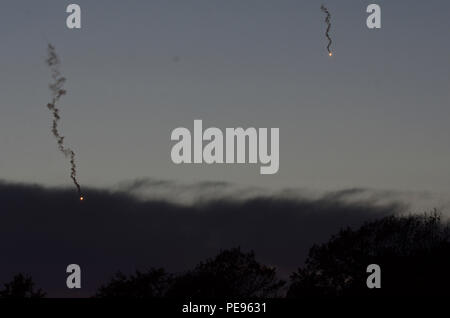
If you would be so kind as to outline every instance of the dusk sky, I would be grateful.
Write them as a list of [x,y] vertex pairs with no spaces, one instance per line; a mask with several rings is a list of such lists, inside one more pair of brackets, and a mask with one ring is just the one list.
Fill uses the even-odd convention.
[[[366,25],[366,6],[374,1],[324,1],[332,15],[333,58],[327,57],[324,18],[319,1],[207,0],[173,1],[75,1],[82,7],[82,30],[68,30],[65,25],[67,1],[35,1],[3,0],[0,5],[0,35],[2,42],[0,65],[1,106],[0,127],[0,175],[3,180],[55,185],[72,186],[68,174],[68,163],[57,150],[50,132],[51,116],[46,106],[51,97],[48,87],[51,77],[45,63],[47,42],[52,42],[61,58],[68,94],[61,99],[61,131],[67,142],[77,153],[79,181],[86,186],[113,186],[123,181],[146,177],[191,183],[204,180],[229,182],[249,186],[257,185],[274,189],[301,188],[324,190],[358,187],[412,191],[450,192],[450,124],[449,13],[450,1],[375,1],[382,6],[382,29],[370,31]],[[204,127],[280,127],[280,169],[278,175],[259,175],[259,165],[173,165],[170,156],[172,130],[178,127],[193,129],[194,119],[202,119]]]
[[[41,1],[4,0],[0,1],[0,90],[0,284],[8,281],[17,273],[27,273],[52,296],[89,297],[118,270],[128,273],[157,266],[179,275],[222,250],[238,247],[254,252],[259,262],[275,267],[279,276],[286,279],[305,262],[312,245],[322,243],[346,227],[355,228],[376,219],[438,210],[447,220],[450,215],[450,40],[449,0],[368,1],[344,0],[322,1],[331,14],[332,57],[328,57],[325,16],[320,1],[280,0],[113,0]],[[171,131],[182,126],[193,132],[196,119],[203,119],[203,128],[280,128],[279,173],[270,175],[260,175],[261,164],[173,164]],[[46,106],[56,101],[61,114],[59,129],[67,146],[76,151],[77,175],[85,200],[81,202],[70,176],[70,160],[59,151],[52,129],[53,115]],[[83,289],[73,291],[66,286],[66,265],[79,263],[83,270]],[[82,6],[82,30],[71,30],[66,27],[66,7],[73,2]],[[382,29],[370,30],[366,24],[366,7],[373,2],[382,6]],[[59,66],[68,93],[57,100],[59,87],[51,91],[52,73]],[[52,44],[62,63],[46,64],[48,43]],[[398,234],[396,226],[382,232],[412,242]],[[357,238],[344,246],[344,255],[361,241]]]

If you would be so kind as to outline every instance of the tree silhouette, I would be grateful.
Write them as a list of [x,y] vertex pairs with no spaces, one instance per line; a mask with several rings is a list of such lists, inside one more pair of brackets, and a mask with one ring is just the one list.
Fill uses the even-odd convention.
[[109,283],[101,287],[100,288],[96,295],[97,298],[134,298],[138,299],[147,298],[159,298],[165,295],[172,281],[172,276],[166,273],[164,269],[151,269],[144,273],[136,271],[136,274],[129,277],[120,272],[115,275]]
[[[450,283],[450,230],[448,223],[443,223],[440,215],[436,212],[429,214],[402,217],[392,216],[364,224],[359,230],[346,229],[341,231],[326,243],[313,246],[310,250],[305,266],[291,276],[291,285],[288,292],[287,297],[324,296],[370,295],[396,295],[447,294]],[[381,268],[381,289],[368,289],[366,283],[367,276],[366,269],[369,264],[378,264]]]
[[231,298],[235,297],[246,298],[256,297],[261,298],[273,297],[277,296],[280,289],[284,286],[285,282],[277,279],[275,269],[256,262],[254,252],[246,253],[241,252],[240,248],[236,248],[223,251],[213,258],[199,264],[192,270],[176,278],[171,288],[168,293],[168,297],[185,298],[222,298],[226,297]]
[[280,289],[286,282],[276,279],[276,270],[256,262],[254,252],[242,253],[239,248],[229,250],[223,251],[214,258],[198,264],[194,269],[176,277],[167,273],[162,269],[152,269],[145,273],[137,271],[135,275],[127,276],[119,272],[105,285],[100,287],[95,297],[100,298],[135,298],[139,299],[164,297],[169,298],[190,298],[194,297],[205,298],[241,297],[249,298],[254,297],[264,298],[277,296]]
[[21,274],[19,274],[14,276],[12,281],[4,284],[4,289],[0,291],[0,298],[6,298],[10,299],[19,298],[42,298],[46,295],[41,289],[35,290],[34,289],[35,284],[30,276],[28,276]]

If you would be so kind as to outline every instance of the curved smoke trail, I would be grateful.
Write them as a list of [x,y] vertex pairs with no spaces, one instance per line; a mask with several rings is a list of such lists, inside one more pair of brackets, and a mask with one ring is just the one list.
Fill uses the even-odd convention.
[[61,135],[58,129],[58,124],[60,119],[59,110],[56,105],[59,100],[66,92],[63,87],[66,80],[61,74],[59,69],[60,65],[60,60],[53,45],[49,44],[48,47],[48,57],[46,61],[47,64],[50,68],[52,75],[53,82],[49,86],[52,93],[52,102],[46,105],[53,114],[52,132],[57,141],[58,148],[66,157],[70,158],[71,170],[70,176],[76,187],[81,200],[82,199],[81,188],[77,180],[77,173],[75,159],[75,152],[64,145],[64,136]]
[[331,15],[327,8],[323,5],[322,4],[321,9],[326,15],[326,17],[325,21],[327,25],[326,36],[329,42],[328,43],[327,49],[330,56],[332,55],[332,52],[330,48],[332,43],[331,37],[330,37],[329,33],[331,29]]

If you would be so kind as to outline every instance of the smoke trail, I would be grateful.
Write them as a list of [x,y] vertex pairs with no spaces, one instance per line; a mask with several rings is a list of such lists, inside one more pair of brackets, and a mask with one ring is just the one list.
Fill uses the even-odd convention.
[[327,25],[326,36],[329,42],[328,43],[327,49],[330,56],[333,54],[330,48],[332,43],[331,37],[330,37],[329,33],[331,29],[331,15],[327,8],[323,5],[322,4],[321,9],[326,15],[327,15],[325,21]]
[[48,44],[48,56],[46,63],[50,68],[52,75],[53,82],[49,86],[52,93],[52,101],[47,106],[53,114],[52,132],[56,139],[59,149],[66,157],[70,158],[71,170],[70,176],[76,187],[81,200],[83,200],[81,192],[81,188],[77,180],[77,173],[75,159],[75,152],[64,145],[64,136],[61,135],[58,129],[58,124],[60,119],[59,110],[56,105],[62,96],[66,94],[66,92],[63,87],[66,81],[66,80],[61,74],[59,69],[60,67],[60,60],[53,45]]

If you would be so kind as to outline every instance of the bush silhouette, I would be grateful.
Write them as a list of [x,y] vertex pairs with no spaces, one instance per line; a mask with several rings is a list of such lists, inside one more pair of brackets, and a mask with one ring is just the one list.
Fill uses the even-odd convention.
[[[341,231],[326,243],[313,246],[310,250],[305,266],[291,276],[291,285],[287,297],[365,295],[395,295],[400,296],[409,295],[434,294],[439,295],[447,294],[450,283],[450,232],[448,223],[444,224],[439,213],[428,214],[402,217],[394,216],[386,217],[377,221],[367,223],[357,230],[347,229]],[[366,283],[368,275],[365,270],[369,264],[378,264],[381,268],[381,289],[368,289]]]
[[0,298],[14,299],[25,298],[43,298],[46,294],[40,289],[35,290],[34,288],[35,284],[30,276],[28,276],[21,274],[19,274],[14,276],[12,281],[4,284],[4,289],[0,291]]

